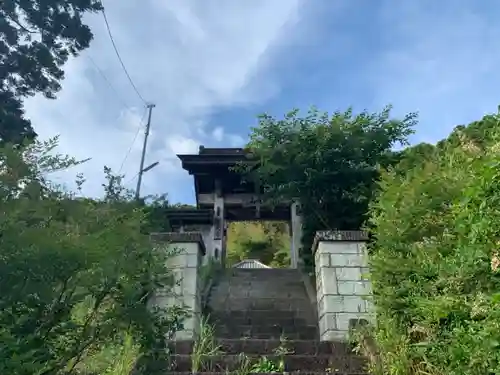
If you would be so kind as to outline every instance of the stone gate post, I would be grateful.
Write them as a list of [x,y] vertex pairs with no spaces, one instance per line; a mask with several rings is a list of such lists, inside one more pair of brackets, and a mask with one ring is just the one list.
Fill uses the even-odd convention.
[[202,258],[206,253],[202,235],[198,232],[184,232],[182,233],[172,232],[166,233],[156,233],[151,235],[152,240],[158,245],[164,244],[168,247],[176,250],[176,255],[167,260],[167,266],[173,273],[176,284],[173,289],[164,291],[160,290],[155,291],[151,304],[161,307],[178,306],[184,306],[188,311],[188,316],[185,320],[183,330],[179,331],[175,333],[174,340],[178,341],[187,340],[193,340],[199,332],[201,311],[201,288],[200,267],[202,264]]
[[316,233],[312,250],[315,257],[316,284],[320,337],[320,341],[347,341],[350,327],[359,322],[374,322],[374,314],[371,301],[371,284],[367,277],[368,268],[366,247],[367,233],[362,231],[321,231]]

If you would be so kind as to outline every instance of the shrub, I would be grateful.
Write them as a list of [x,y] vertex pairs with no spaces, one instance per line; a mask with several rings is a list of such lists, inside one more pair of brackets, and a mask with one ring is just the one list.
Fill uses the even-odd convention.
[[109,170],[105,196],[102,200],[81,199],[48,182],[47,174],[78,164],[74,159],[51,154],[57,144],[55,140],[43,144],[35,143],[22,152],[8,145],[0,150],[0,201],[3,209],[0,218],[0,356],[0,373],[21,375],[69,373],[79,368],[81,362],[107,345],[123,338],[123,332],[131,332],[142,353],[153,350],[157,344],[163,341],[166,334],[177,327],[180,315],[173,311],[149,311],[146,302],[154,287],[170,285],[171,276],[165,266],[165,259],[169,254],[151,252],[148,236],[140,232],[145,216],[144,211],[129,201],[126,192],[117,185],[119,179],[112,177]]
[[[499,240],[500,210],[500,155],[498,151],[500,115],[493,115],[473,124],[473,137],[468,136],[466,128],[457,129],[448,140],[441,142],[432,153],[433,158],[423,157],[411,167],[406,163],[383,173],[379,185],[380,191],[370,210],[372,231],[375,240],[371,247],[371,264],[378,323],[374,332],[385,374],[492,374],[500,372],[500,273],[497,266]],[[488,129],[480,143],[476,142],[478,129]]]

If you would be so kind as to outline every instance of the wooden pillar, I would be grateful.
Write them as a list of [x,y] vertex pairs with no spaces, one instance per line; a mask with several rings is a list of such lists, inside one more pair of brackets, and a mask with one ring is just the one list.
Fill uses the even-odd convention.
[[299,263],[299,251],[301,247],[302,233],[302,218],[300,214],[300,202],[293,202],[291,206],[291,218],[290,222],[291,234],[290,262],[290,268],[298,269]]
[[217,251],[220,255],[220,260],[222,265],[225,266],[226,253],[225,244],[225,225],[224,218],[225,214],[224,209],[224,199],[222,189],[222,181],[219,179],[215,179],[214,204],[214,233],[213,246],[214,252]]

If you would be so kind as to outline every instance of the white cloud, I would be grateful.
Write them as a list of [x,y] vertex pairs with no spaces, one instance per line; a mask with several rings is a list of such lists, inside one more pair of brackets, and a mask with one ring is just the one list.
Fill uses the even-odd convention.
[[227,137],[229,142],[230,147],[243,147],[245,144],[245,140],[241,136],[233,134],[234,135],[230,135]]
[[[156,104],[153,115],[146,165],[159,160],[161,165],[144,176],[143,193],[176,192],[180,187],[164,186],[164,180],[176,180],[181,172],[175,153],[196,152],[200,143],[208,141],[204,127],[209,116],[215,109],[238,105],[246,105],[263,100],[277,92],[278,88],[266,71],[266,66],[275,56],[272,51],[282,42],[292,37],[292,32],[302,0],[263,0],[243,1],[221,0],[214,4],[201,0],[146,0],[134,3],[115,0],[107,0],[105,5],[116,43],[133,79],[142,95]],[[88,18],[95,35],[91,48],[76,59],[70,61],[65,68],[66,78],[57,100],[51,102],[38,96],[26,102],[27,113],[42,139],[61,133],[60,151],[81,158],[92,157],[92,162],[60,176],[62,181],[71,182],[70,176],[82,171],[88,178],[85,194],[99,195],[102,169],[104,163],[118,171],[140,123],[142,112],[142,105],[133,92],[114,54],[100,14]],[[138,169],[143,134],[141,131],[122,170],[131,179]],[[208,133],[218,142],[237,144],[242,140],[232,129],[216,129]],[[96,63],[118,93],[113,92],[91,61]],[[133,107],[131,111],[124,110],[123,102]]]
[[217,127],[213,130],[212,135],[213,139],[217,141],[217,142],[221,142],[223,140],[224,136],[224,129],[221,127]]
[[174,154],[193,154],[197,153],[200,143],[193,139],[184,137],[180,135],[169,137],[167,141],[170,151]]

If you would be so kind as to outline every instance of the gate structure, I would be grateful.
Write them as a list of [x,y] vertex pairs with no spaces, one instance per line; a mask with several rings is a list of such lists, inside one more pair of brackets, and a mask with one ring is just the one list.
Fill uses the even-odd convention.
[[[200,146],[198,154],[190,155],[178,155],[183,167],[194,179],[197,208],[192,210],[179,210],[175,212],[170,212],[171,217],[175,217],[186,225],[197,221],[203,234],[208,256],[219,260],[224,264],[226,256],[226,230],[228,222],[257,220],[268,221],[285,221],[289,223],[291,241],[290,246],[290,268],[299,268],[299,249],[301,245],[302,231],[302,223],[298,202],[283,202],[275,207],[263,205],[261,199],[262,190],[256,184],[244,179],[242,175],[232,170],[239,163],[253,164],[256,162],[241,148],[207,148]],[[210,211],[212,218],[208,217]],[[185,230],[186,226],[180,225]]]

